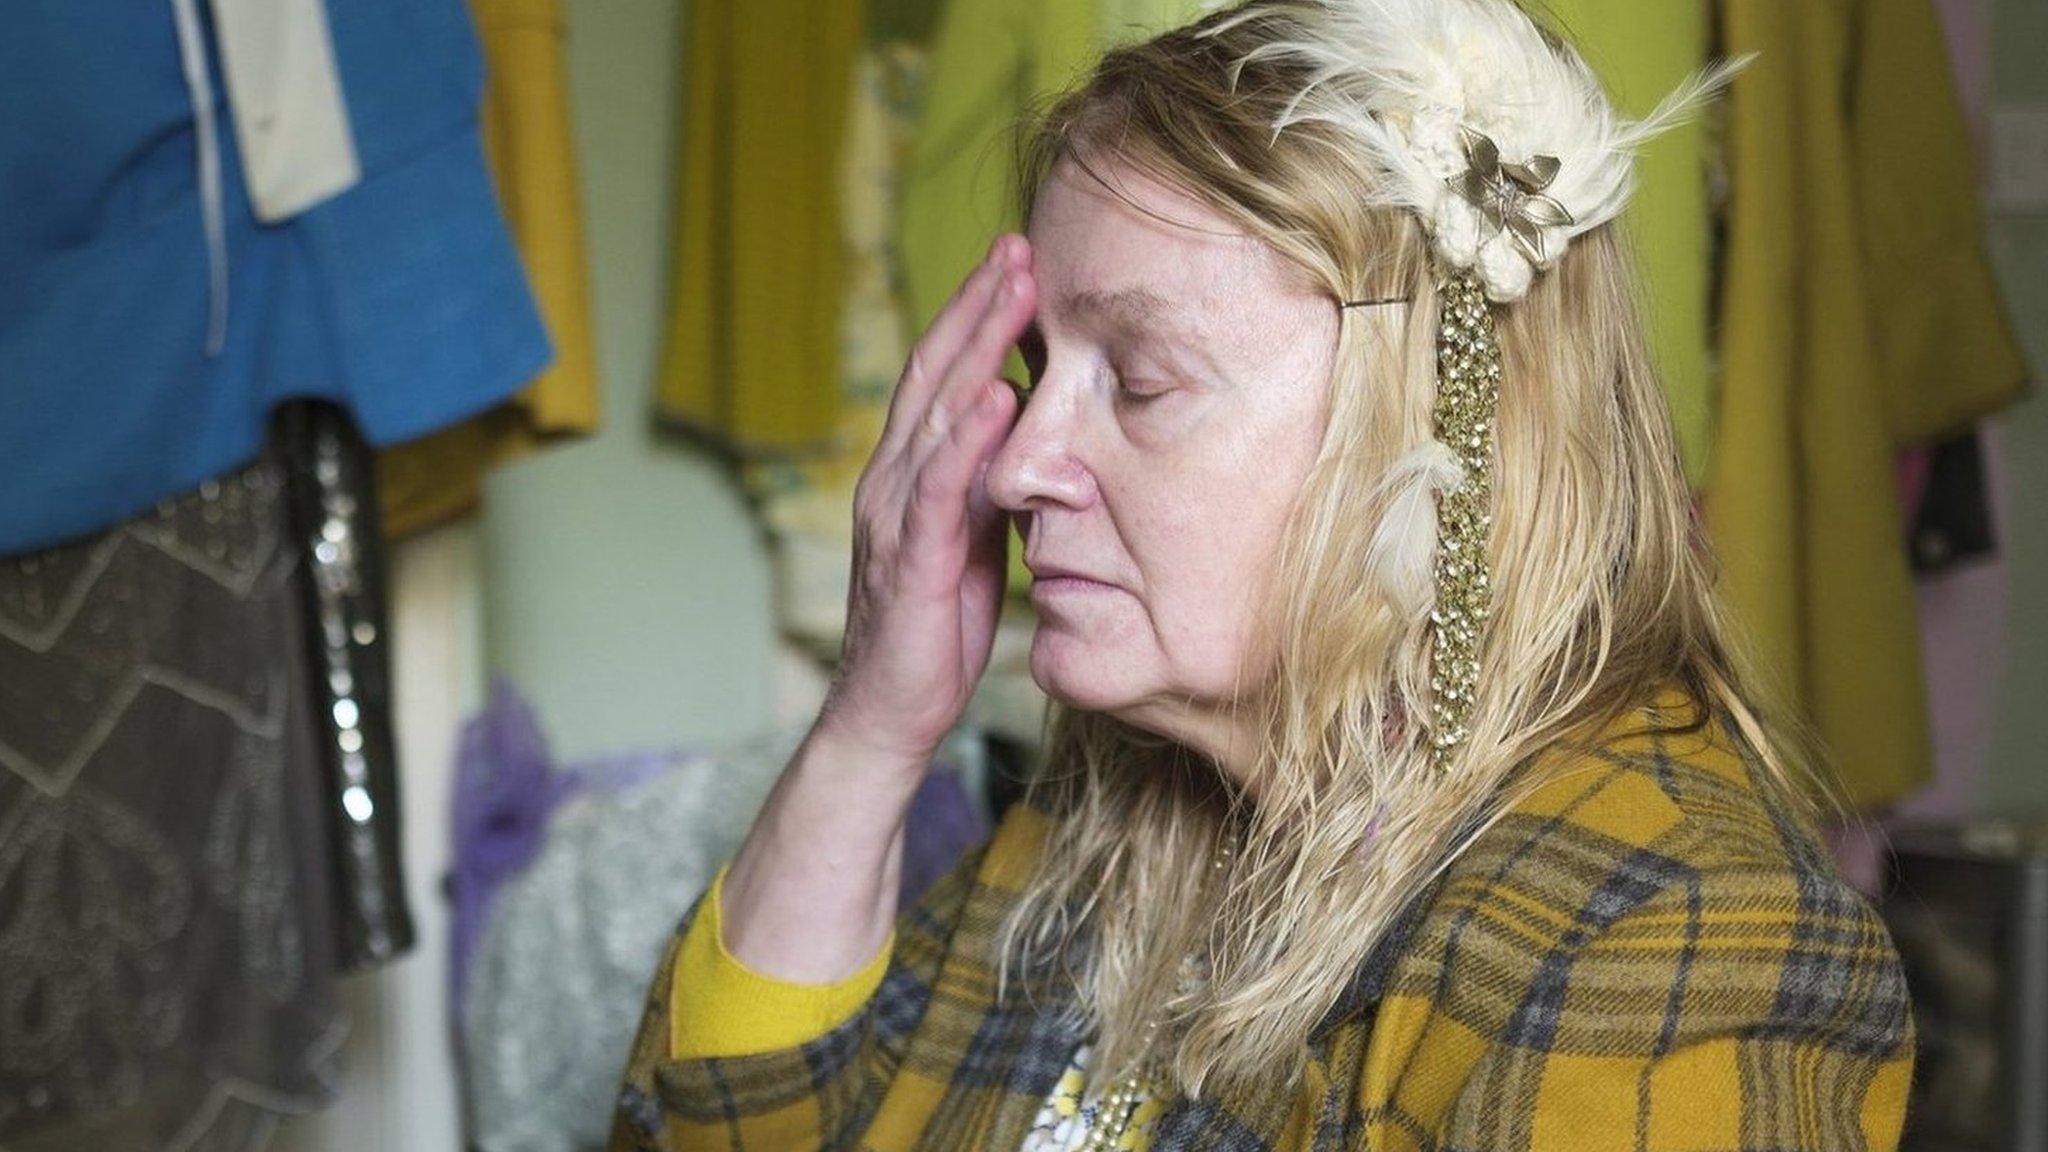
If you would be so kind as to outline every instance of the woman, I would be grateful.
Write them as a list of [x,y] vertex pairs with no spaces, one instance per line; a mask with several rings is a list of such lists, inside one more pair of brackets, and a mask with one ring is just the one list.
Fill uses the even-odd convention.
[[[740,853],[689,916],[662,966],[625,1080],[614,1148],[1835,1149],[1895,1146],[1909,1077],[1912,1033],[1898,962],[1874,913],[1828,869],[1799,800],[1803,742],[1770,718],[1732,653],[1633,302],[1633,278],[1613,220],[1627,196],[1629,151],[1718,86],[1725,69],[1686,87],[1646,122],[1618,120],[1578,56],[1505,0],[1257,0],[1110,57],[1038,124],[1021,166],[1028,236],[1002,236],[916,346],[856,498],[855,567],[841,674]],[[893,899],[904,807],[984,668],[1002,587],[1006,516],[1019,523],[1039,618],[1030,667],[1053,701],[1044,772],[985,847],[899,921]],[[1023,349],[1033,383],[1022,402],[996,376],[1011,344]]]

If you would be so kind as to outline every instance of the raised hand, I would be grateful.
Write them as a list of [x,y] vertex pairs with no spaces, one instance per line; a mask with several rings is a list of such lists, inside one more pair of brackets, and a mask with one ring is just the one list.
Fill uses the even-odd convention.
[[1007,517],[988,500],[982,473],[1016,417],[1016,395],[998,374],[1036,307],[1027,240],[1004,233],[940,312],[914,347],[893,396],[884,432],[855,489],[852,567],[845,636],[839,670],[819,722],[836,738],[913,761],[928,758],[959,718],[987,664],[1003,591],[1007,542]]
[[987,665],[1006,572],[1007,521],[987,497],[982,473],[1016,418],[1018,400],[997,373],[1037,307],[1028,244],[1022,236],[1003,235],[929,326],[911,353],[895,393],[880,442],[857,483],[847,625],[839,669],[816,722],[772,792],[722,884],[724,942],[734,956],[758,971],[793,982],[822,982],[843,978],[876,954],[894,922],[904,816],[936,750],[960,716]]

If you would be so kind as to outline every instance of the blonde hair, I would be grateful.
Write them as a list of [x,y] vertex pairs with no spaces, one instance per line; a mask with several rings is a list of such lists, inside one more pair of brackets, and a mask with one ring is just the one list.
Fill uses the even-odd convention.
[[[1184,748],[1106,715],[1053,706],[1031,801],[1055,814],[1045,853],[999,937],[1003,989],[1048,964],[1073,982],[1083,1023],[1097,1031],[1096,1082],[1128,1073],[1147,1059],[1147,1025],[1164,1024],[1173,1085],[1188,1094],[1288,1077],[1304,1065],[1309,1036],[1399,911],[1532,779],[1515,771],[1538,753],[1599,730],[1644,702],[1645,686],[1677,681],[1704,704],[1689,729],[1725,710],[1788,798],[1817,761],[1810,732],[1782,719],[1737,656],[1642,328],[1632,261],[1614,225],[1585,233],[1523,299],[1497,312],[1504,367],[1496,435],[1493,602],[1468,746],[1448,772],[1431,771],[1427,737],[1430,643],[1427,609],[1404,614],[1370,567],[1372,538],[1392,499],[1382,479],[1399,456],[1430,438],[1438,296],[1427,236],[1412,214],[1361,206],[1378,174],[1319,124],[1270,128],[1304,77],[1269,59],[1235,65],[1270,36],[1313,32],[1317,3],[1259,0],[1107,55],[1089,77],[1030,124],[1017,157],[1023,213],[1062,158],[1096,173],[1119,164],[1187,193],[1243,226],[1338,300],[1411,296],[1413,305],[1345,310],[1329,389],[1327,430],[1284,535],[1257,646],[1273,663],[1244,701],[1260,732],[1254,800]],[[1186,988],[1181,963],[1190,952],[1206,962],[1207,981]],[[1211,863],[1226,836],[1243,846],[1220,873]]]

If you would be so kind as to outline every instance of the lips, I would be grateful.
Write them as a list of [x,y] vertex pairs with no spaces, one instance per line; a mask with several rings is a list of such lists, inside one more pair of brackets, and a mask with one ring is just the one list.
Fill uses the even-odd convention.
[[1107,585],[1111,582],[1081,571],[1054,564],[1040,564],[1027,561],[1026,566],[1032,573],[1035,580],[1044,581],[1065,579]]

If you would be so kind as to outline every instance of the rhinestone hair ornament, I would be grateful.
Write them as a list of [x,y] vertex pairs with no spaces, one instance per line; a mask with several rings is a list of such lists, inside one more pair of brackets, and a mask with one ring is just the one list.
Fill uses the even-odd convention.
[[[1429,723],[1432,765],[1446,771],[1469,736],[1492,593],[1487,548],[1492,522],[1493,434],[1502,370],[1495,313],[1526,295],[1538,274],[1555,266],[1573,239],[1618,217],[1634,187],[1633,154],[1649,139],[1683,122],[1717,94],[1752,57],[1730,60],[1692,74],[1641,121],[1621,117],[1580,55],[1542,28],[1512,0],[1278,0],[1252,4],[1197,34],[1207,37],[1252,19],[1269,25],[1272,36],[1232,65],[1233,88],[1245,64],[1270,60],[1297,67],[1304,80],[1272,125],[1274,137],[1296,124],[1326,124],[1366,155],[1382,175],[1367,204],[1415,213],[1429,234],[1440,302],[1432,438],[1397,459],[1382,484],[1391,497],[1367,553],[1369,574],[1409,614],[1428,614],[1432,637]],[[1405,302],[1406,296],[1340,301],[1343,310]]]

